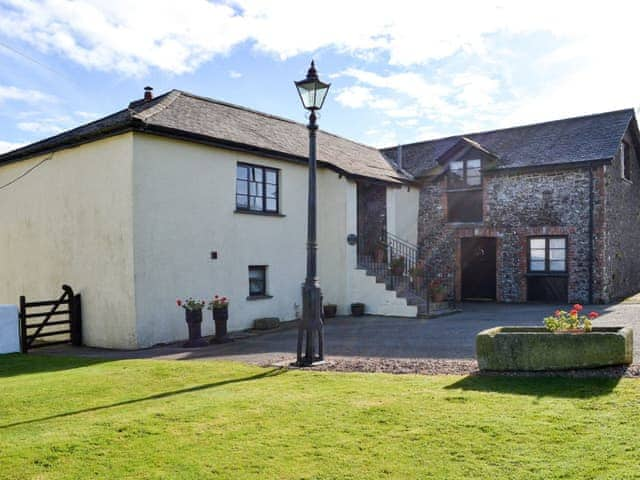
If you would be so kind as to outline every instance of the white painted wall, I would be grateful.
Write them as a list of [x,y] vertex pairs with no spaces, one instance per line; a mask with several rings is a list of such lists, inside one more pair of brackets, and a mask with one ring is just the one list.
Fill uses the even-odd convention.
[[[82,295],[84,320],[83,331],[85,344],[109,347],[135,347],[133,272],[131,173],[132,165],[132,134],[124,134],[61,151],[16,183],[0,191],[0,267],[0,303],[16,304],[20,295],[25,295],[28,301],[56,298],[61,294],[61,287],[65,282]],[[39,157],[0,166],[0,185],[14,179],[45,157]]]
[[417,307],[408,305],[405,299],[397,297],[395,291],[387,290],[384,283],[377,283],[375,277],[367,275],[364,270],[353,270],[351,273],[351,293],[353,302],[360,302],[365,304],[365,314],[372,314],[386,316],[409,317],[415,318],[417,315]]
[[[135,348],[186,338],[183,311],[176,307],[175,298],[189,296],[209,298],[215,293],[231,297],[229,329],[234,330],[249,328],[257,317],[276,316],[288,321],[295,317],[294,303],[301,304],[301,285],[305,277],[307,176],[307,166],[144,134],[124,134],[61,151],[17,183],[0,192],[0,217],[4,222],[0,230],[0,302],[13,303],[24,293],[28,300],[56,298],[64,282],[83,295],[84,342],[88,345],[116,348]],[[365,301],[371,314],[406,314],[407,310],[388,295],[395,295],[356,269],[356,247],[347,245],[347,234],[357,232],[357,196],[355,183],[325,168],[318,172],[319,274],[325,302],[338,304],[338,314],[348,314],[351,302]],[[281,217],[234,213],[236,165],[239,161],[281,169]],[[268,293],[274,298],[248,301],[248,265],[268,265]],[[412,229],[405,217],[409,214],[413,193],[391,188],[395,208],[394,221],[396,232]],[[42,157],[0,166],[0,184],[11,180],[40,161]],[[203,328],[205,334],[213,334],[213,323],[207,311]],[[218,251],[218,260],[210,260],[211,251]]]
[[18,309],[17,305],[0,305],[0,354],[14,353],[20,351],[20,346]]
[[417,244],[417,227],[419,203],[419,188],[411,186],[404,186],[400,188],[387,188],[387,230],[398,237],[415,245]]
[[[144,134],[134,134],[134,256],[138,346],[145,346],[186,337],[183,311],[175,306],[175,298],[189,296],[209,298],[216,293],[230,297],[229,330],[250,328],[256,318],[272,315],[289,321],[295,317],[294,303],[301,304],[301,285],[305,276],[306,254],[307,166]],[[318,179],[319,274],[326,303],[337,303],[341,312],[348,311],[347,268],[352,250],[347,250],[347,225],[355,225],[355,206],[347,204],[355,201],[355,184],[323,168]],[[281,217],[234,213],[236,166],[238,161],[280,169]],[[268,265],[268,293],[274,298],[248,301],[248,265]],[[203,334],[213,334],[213,323],[207,310],[203,327]],[[218,251],[218,260],[210,260],[211,251]]]

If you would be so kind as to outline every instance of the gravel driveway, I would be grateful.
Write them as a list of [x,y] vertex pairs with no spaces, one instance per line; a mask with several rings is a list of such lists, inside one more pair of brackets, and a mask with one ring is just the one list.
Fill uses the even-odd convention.
[[[352,365],[354,370],[371,371],[411,371],[447,373],[467,373],[476,369],[474,357],[475,335],[481,330],[502,325],[541,325],[542,318],[555,310],[556,306],[529,304],[464,303],[460,313],[433,319],[413,319],[369,316],[357,318],[351,317],[340,317],[328,320],[325,329],[328,368],[340,370],[349,369],[344,365]],[[162,346],[138,351],[121,351],[86,348],[47,349],[47,353],[58,352],[76,355],[116,358],[216,359],[226,359],[261,364],[287,363],[295,358],[296,329],[291,325],[275,331],[241,338],[232,343],[187,350],[175,345]],[[634,327],[634,363],[640,365],[640,303],[629,302],[606,306],[585,307],[586,311],[597,310],[602,316],[594,322],[598,325],[621,325]]]

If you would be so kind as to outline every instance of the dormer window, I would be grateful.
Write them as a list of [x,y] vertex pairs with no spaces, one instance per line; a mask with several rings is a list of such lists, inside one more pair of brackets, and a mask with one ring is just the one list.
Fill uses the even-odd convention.
[[449,168],[447,180],[448,191],[447,194],[447,218],[449,223],[480,223],[483,219],[482,178],[481,168],[482,164],[481,159],[471,159],[455,160],[449,163]]
[[470,159],[468,160],[451,161],[449,165],[449,188],[472,187],[480,187],[482,183],[481,164],[481,159]]
[[620,153],[621,173],[622,178],[626,180],[631,181],[631,145],[624,140],[621,145]]

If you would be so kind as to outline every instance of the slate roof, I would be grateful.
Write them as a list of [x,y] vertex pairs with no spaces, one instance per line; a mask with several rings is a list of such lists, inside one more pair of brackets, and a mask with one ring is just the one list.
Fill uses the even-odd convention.
[[[498,130],[454,136],[406,145],[402,145],[402,168],[418,178],[437,165],[437,160],[445,153],[465,138],[474,142],[497,157],[496,169],[503,169],[554,165],[610,159],[615,155],[624,133],[633,120],[634,129],[637,129],[633,108],[615,111]],[[397,161],[397,146],[380,150],[392,161]]]
[[[308,157],[308,131],[305,125],[282,118],[251,110],[243,107],[198,96],[178,90],[172,90],[147,102],[141,100],[133,102],[125,109],[96,121],[7,153],[0,155],[0,163],[18,160],[27,157],[130,130],[141,131],[211,143],[219,146],[249,151],[274,157],[300,161],[306,161]],[[377,149],[354,142],[323,131],[318,131],[318,162],[348,175],[367,177],[388,182],[397,183],[407,180],[407,176],[395,168]]]

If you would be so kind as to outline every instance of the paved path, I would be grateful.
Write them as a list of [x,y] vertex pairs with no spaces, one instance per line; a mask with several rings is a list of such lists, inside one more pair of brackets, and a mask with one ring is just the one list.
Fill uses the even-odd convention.
[[[331,357],[374,357],[404,359],[474,359],[475,336],[479,331],[499,325],[541,325],[542,318],[555,310],[555,306],[542,305],[474,304],[463,304],[463,312],[434,319],[411,319],[370,316],[357,318],[351,317],[339,317],[328,321],[325,328],[326,342],[326,356]],[[279,330],[238,340],[232,343],[221,345],[213,345],[199,349],[184,349],[177,346],[164,346],[135,351],[123,351],[70,347],[43,349],[44,354],[46,350],[67,354],[113,358],[219,359],[235,360],[262,364],[271,363],[294,358],[297,333],[295,328],[284,328]],[[602,316],[596,321],[596,325],[619,325],[632,326],[634,330],[634,363],[640,363],[640,303],[630,302],[607,306],[585,307],[588,312],[592,309],[601,312]]]

